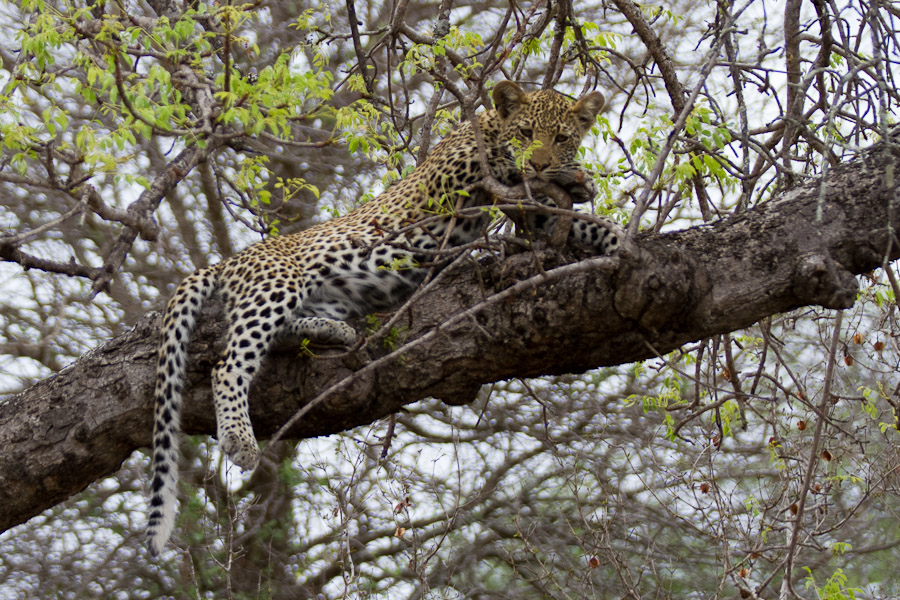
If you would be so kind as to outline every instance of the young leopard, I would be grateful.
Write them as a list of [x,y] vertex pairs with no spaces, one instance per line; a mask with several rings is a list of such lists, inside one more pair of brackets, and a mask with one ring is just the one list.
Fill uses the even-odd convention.
[[[248,413],[248,389],[273,339],[283,335],[352,346],[358,335],[344,320],[392,306],[420,283],[428,269],[420,264],[433,261],[427,251],[467,243],[477,238],[490,221],[486,211],[477,219],[459,219],[451,231],[451,214],[436,215],[436,203],[454,210],[491,203],[490,195],[477,190],[467,195],[457,193],[482,178],[474,130],[468,121],[449,134],[410,175],[352,213],[291,235],[269,238],[214,266],[200,270],[185,279],[168,303],[163,322],[156,380],[150,509],[147,533],[150,553],[157,556],[174,528],[181,403],[188,342],[203,304],[214,293],[222,299],[229,325],[225,355],[212,372],[218,443],[232,462],[245,470],[256,467],[259,451]],[[604,103],[603,95],[595,91],[574,102],[553,91],[525,92],[508,80],[495,86],[492,97],[496,108],[481,113],[477,120],[493,177],[507,185],[517,184],[525,177],[559,182],[564,186],[577,179],[576,151]],[[606,227],[577,221],[571,235],[606,253],[616,250],[621,232],[612,222]],[[541,142],[520,172],[515,163],[516,148],[527,148],[534,140]],[[384,239],[402,228],[403,232],[387,244]]]

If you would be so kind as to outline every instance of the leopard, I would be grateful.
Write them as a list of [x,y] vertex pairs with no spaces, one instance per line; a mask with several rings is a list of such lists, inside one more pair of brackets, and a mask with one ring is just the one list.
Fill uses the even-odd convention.
[[[218,444],[230,462],[244,470],[253,469],[261,456],[248,411],[248,391],[266,353],[278,338],[289,337],[351,347],[361,338],[347,320],[392,307],[416,289],[436,263],[435,252],[476,242],[495,218],[487,208],[497,199],[477,184],[484,179],[484,158],[493,178],[508,187],[530,180],[557,182],[581,202],[594,196],[593,183],[584,183],[577,152],[605,103],[603,93],[594,90],[575,100],[551,89],[526,92],[514,81],[499,81],[490,93],[493,105],[450,131],[411,173],[353,211],[295,233],[267,237],[236,254],[186,277],[174,292],[165,309],[161,329],[155,385],[147,541],[151,557],[160,555],[174,528],[177,500],[180,422],[189,341],[205,302],[217,296],[228,319],[224,355],[211,371]],[[605,255],[617,250],[623,233],[616,223],[581,222],[572,225],[569,236]],[[543,224],[552,226],[555,216],[542,219]],[[465,213],[476,212],[475,218],[460,218]]]

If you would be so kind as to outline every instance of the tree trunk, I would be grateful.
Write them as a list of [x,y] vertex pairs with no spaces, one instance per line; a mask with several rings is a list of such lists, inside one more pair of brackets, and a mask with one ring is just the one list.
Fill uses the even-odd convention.
[[[743,328],[765,317],[809,304],[842,309],[852,306],[857,292],[856,274],[868,272],[900,256],[900,245],[892,235],[900,226],[897,215],[898,189],[893,174],[900,161],[900,152],[884,144],[831,171],[828,176],[789,191],[756,208],[715,223],[673,233],[641,236],[614,256],[572,261],[571,250],[516,254],[503,260],[492,256],[455,267],[418,300],[401,322],[404,346],[392,354],[380,343],[349,353],[325,350],[314,360],[299,353],[297,348],[272,351],[251,392],[251,414],[258,437],[267,439],[321,391],[342,382],[286,433],[291,439],[325,435],[379,419],[429,395],[456,404],[471,401],[482,384],[509,378],[580,372],[597,367],[621,364],[665,354],[688,342]],[[20,523],[113,473],[134,450],[149,444],[152,426],[152,401],[160,314],[148,314],[130,331],[81,358],[77,363],[0,405],[0,531]],[[192,341],[183,427],[188,434],[215,433],[209,371],[218,359],[225,326],[219,306],[209,305]]]

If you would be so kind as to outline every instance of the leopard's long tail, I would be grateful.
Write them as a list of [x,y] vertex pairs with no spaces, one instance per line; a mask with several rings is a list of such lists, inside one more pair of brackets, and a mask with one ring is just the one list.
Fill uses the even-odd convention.
[[157,376],[155,390],[155,411],[151,466],[150,503],[146,535],[151,555],[156,556],[160,553],[173,531],[176,513],[179,452],[180,419],[184,378],[186,369],[187,347],[203,305],[216,289],[218,268],[214,266],[196,272],[185,279],[178,287],[168,304],[164,317],[158,354]]

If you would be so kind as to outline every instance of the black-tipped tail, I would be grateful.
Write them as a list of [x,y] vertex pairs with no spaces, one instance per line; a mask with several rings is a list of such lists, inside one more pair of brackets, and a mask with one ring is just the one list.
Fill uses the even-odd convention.
[[203,305],[216,289],[217,267],[211,267],[197,272],[186,278],[176,290],[166,309],[159,348],[155,397],[155,414],[152,446],[150,496],[147,535],[150,554],[156,556],[161,553],[174,528],[176,511],[179,452],[180,418],[184,377],[186,366],[188,343]]

